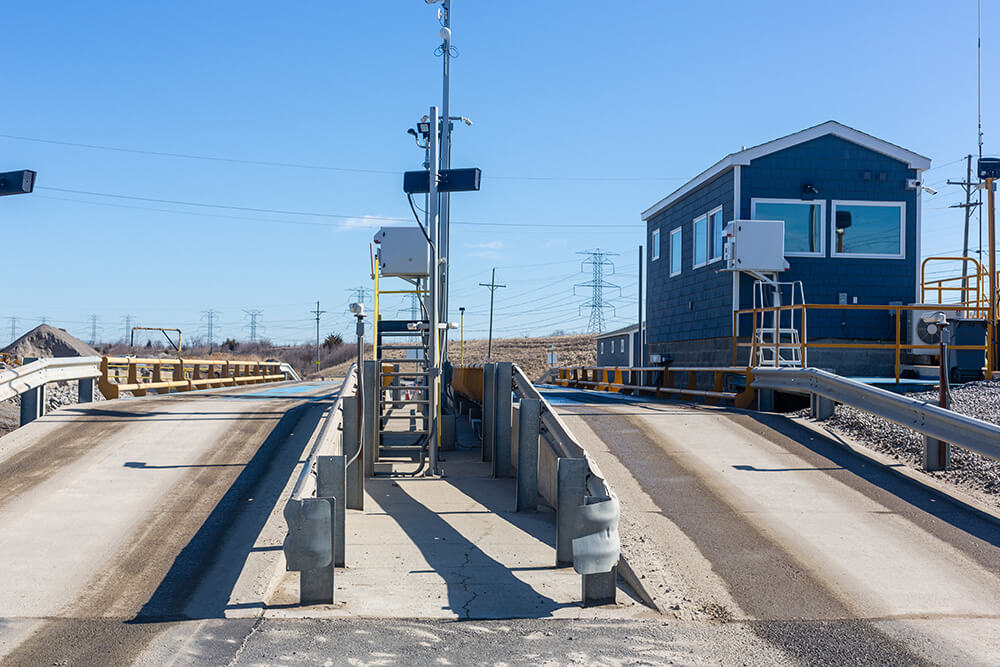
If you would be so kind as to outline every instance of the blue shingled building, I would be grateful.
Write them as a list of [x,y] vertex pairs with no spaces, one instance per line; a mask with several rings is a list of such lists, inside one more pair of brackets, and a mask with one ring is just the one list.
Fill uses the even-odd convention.
[[[779,280],[801,281],[807,304],[908,304],[917,302],[920,260],[920,176],[931,164],[926,157],[833,121],[828,122],[727,156],[643,212],[642,218],[647,224],[647,339],[650,358],[692,365],[729,365],[732,360],[733,311],[753,307],[753,277],[725,270],[723,229],[732,220],[784,220],[785,257],[790,267]],[[895,325],[891,313],[828,310],[808,314],[808,340],[880,341],[893,337]],[[810,365],[824,365],[850,374],[884,372],[892,357],[878,351],[849,355],[832,350],[810,357]],[[742,349],[740,363],[746,362],[749,353]]]

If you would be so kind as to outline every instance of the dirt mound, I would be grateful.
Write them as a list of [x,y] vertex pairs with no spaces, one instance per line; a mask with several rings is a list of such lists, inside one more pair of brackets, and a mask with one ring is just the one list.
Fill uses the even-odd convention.
[[99,356],[99,352],[89,345],[69,334],[65,330],[42,324],[28,332],[3,349],[1,351],[16,354],[19,358],[30,357],[42,358],[54,357]]

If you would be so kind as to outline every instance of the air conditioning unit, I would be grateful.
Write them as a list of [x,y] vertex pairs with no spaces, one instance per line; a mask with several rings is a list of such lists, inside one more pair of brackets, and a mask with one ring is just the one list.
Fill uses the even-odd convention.
[[[937,325],[925,323],[922,318],[927,313],[943,312],[950,322],[958,320],[962,315],[962,309],[949,309],[947,305],[941,304],[922,304],[916,303],[909,305],[921,308],[906,311],[908,318],[908,337],[907,342],[912,345],[938,345],[942,339],[940,329]],[[933,350],[924,348],[914,351],[924,354],[934,354]]]

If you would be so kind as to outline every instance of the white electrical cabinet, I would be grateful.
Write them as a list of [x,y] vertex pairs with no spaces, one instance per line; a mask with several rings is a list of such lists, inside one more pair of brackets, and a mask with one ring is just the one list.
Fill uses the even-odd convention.
[[378,244],[378,258],[380,275],[384,277],[417,278],[425,278],[429,276],[431,261],[430,247],[422,231],[417,227],[382,227],[374,237],[374,243]]
[[724,230],[725,242],[725,257],[727,269],[737,271],[744,271],[760,273],[772,273],[786,271],[790,266],[784,258],[784,222],[765,220],[736,220],[729,223]]

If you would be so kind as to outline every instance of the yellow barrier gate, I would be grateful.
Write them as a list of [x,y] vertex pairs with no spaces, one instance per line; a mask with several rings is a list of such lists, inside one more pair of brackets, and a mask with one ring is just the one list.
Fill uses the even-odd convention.
[[118,399],[122,391],[130,392],[135,396],[145,396],[151,391],[159,394],[193,390],[281,381],[286,379],[280,363],[249,361],[112,357],[104,356],[101,362],[101,375],[98,379],[98,386],[103,396],[108,399]]

